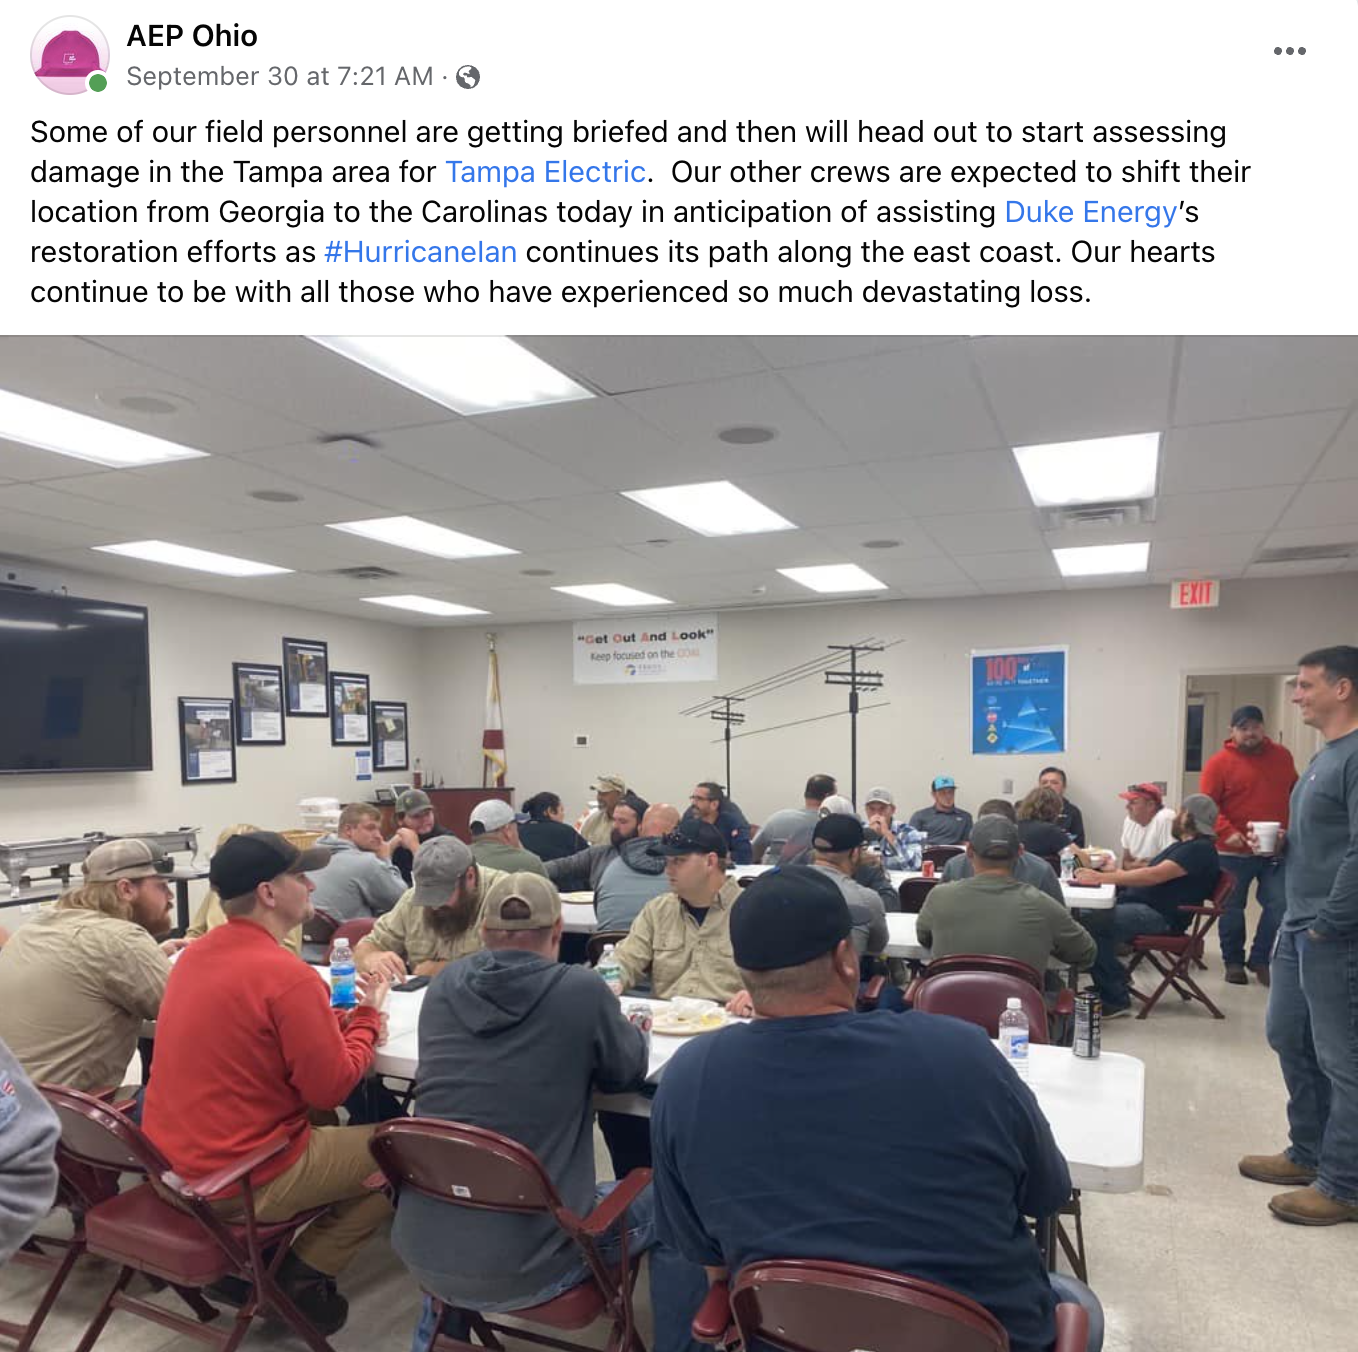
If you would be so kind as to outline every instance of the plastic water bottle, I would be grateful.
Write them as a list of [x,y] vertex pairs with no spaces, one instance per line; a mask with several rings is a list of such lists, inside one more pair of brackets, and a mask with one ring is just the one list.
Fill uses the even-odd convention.
[[343,937],[335,941],[330,957],[331,1004],[334,1009],[353,1009],[357,1003],[355,964],[349,941]]
[[1008,997],[1006,1010],[1001,1014],[998,1024],[1000,1047],[1005,1058],[1020,1076],[1027,1081],[1029,1069],[1029,1025],[1019,997]]
[[1060,852],[1061,878],[1062,882],[1069,882],[1073,879],[1076,867],[1076,857],[1072,848],[1068,845]]
[[605,948],[595,970],[615,996],[621,997],[623,990],[623,975],[622,968],[614,953],[614,945],[609,944]]

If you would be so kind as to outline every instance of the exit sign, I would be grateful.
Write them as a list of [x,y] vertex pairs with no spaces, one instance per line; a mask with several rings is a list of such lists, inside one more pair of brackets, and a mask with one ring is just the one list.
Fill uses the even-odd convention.
[[1202,608],[1214,608],[1219,605],[1220,585],[1218,580],[1200,579],[1173,581],[1171,585],[1171,607],[1175,609]]

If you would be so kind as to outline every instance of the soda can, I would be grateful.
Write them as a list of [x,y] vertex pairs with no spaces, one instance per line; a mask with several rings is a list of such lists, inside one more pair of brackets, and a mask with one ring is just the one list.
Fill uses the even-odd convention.
[[1083,991],[1075,996],[1075,1022],[1073,1050],[1075,1056],[1084,1059],[1094,1059],[1100,1057],[1101,1043],[1101,999],[1095,991]]
[[642,1031],[649,1057],[651,1046],[653,1023],[653,1012],[647,1003],[639,1001],[627,1001],[622,1004],[622,1011],[627,1021]]
[[921,870],[922,877],[926,879],[932,879],[935,875],[935,864],[933,860],[923,860]]

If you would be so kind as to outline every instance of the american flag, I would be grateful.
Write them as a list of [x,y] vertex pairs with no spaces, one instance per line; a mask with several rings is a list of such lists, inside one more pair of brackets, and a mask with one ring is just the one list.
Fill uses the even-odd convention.
[[483,787],[504,787],[507,768],[497,653],[494,642],[494,635],[487,635],[490,642],[486,710],[482,745]]

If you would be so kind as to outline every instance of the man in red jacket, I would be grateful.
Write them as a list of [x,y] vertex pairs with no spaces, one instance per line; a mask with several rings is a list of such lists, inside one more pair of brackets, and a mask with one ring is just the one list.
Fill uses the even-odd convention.
[[[305,1230],[279,1270],[280,1283],[303,1312],[328,1336],[344,1325],[348,1304],[335,1288],[335,1278],[391,1211],[384,1195],[366,1190],[363,1181],[375,1171],[367,1146],[374,1127],[311,1126],[310,1113],[340,1106],[371,1065],[380,1036],[387,982],[372,976],[365,981],[358,1007],[340,1018],[331,1009],[327,986],[316,971],[282,946],[283,938],[312,915],[310,872],[328,864],[328,849],[299,850],[277,833],[259,832],[232,837],[212,858],[209,877],[229,920],[186,948],[172,971],[160,1009],[153,1071],[143,1109],[143,1127],[180,1176],[192,1180],[228,1166],[269,1142],[286,1137],[286,1146],[251,1175],[257,1217],[278,1222],[317,1206],[330,1208]],[[231,1220],[243,1214],[239,1188],[228,1188],[211,1203]]]
[[1227,982],[1247,985],[1245,946],[1245,910],[1251,881],[1256,882],[1261,911],[1247,965],[1261,985],[1269,985],[1269,966],[1274,940],[1286,904],[1283,856],[1253,854],[1247,842],[1250,822],[1276,822],[1287,828],[1290,792],[1298,777],[1290,751],[1266,737],[1262,710],[1250,704],[1233,711],[1230,737],[1203,767],[1200,790],[1218,803],[1217,842],[1220,864],[1235,878],[1235,886],[1218,927]]

